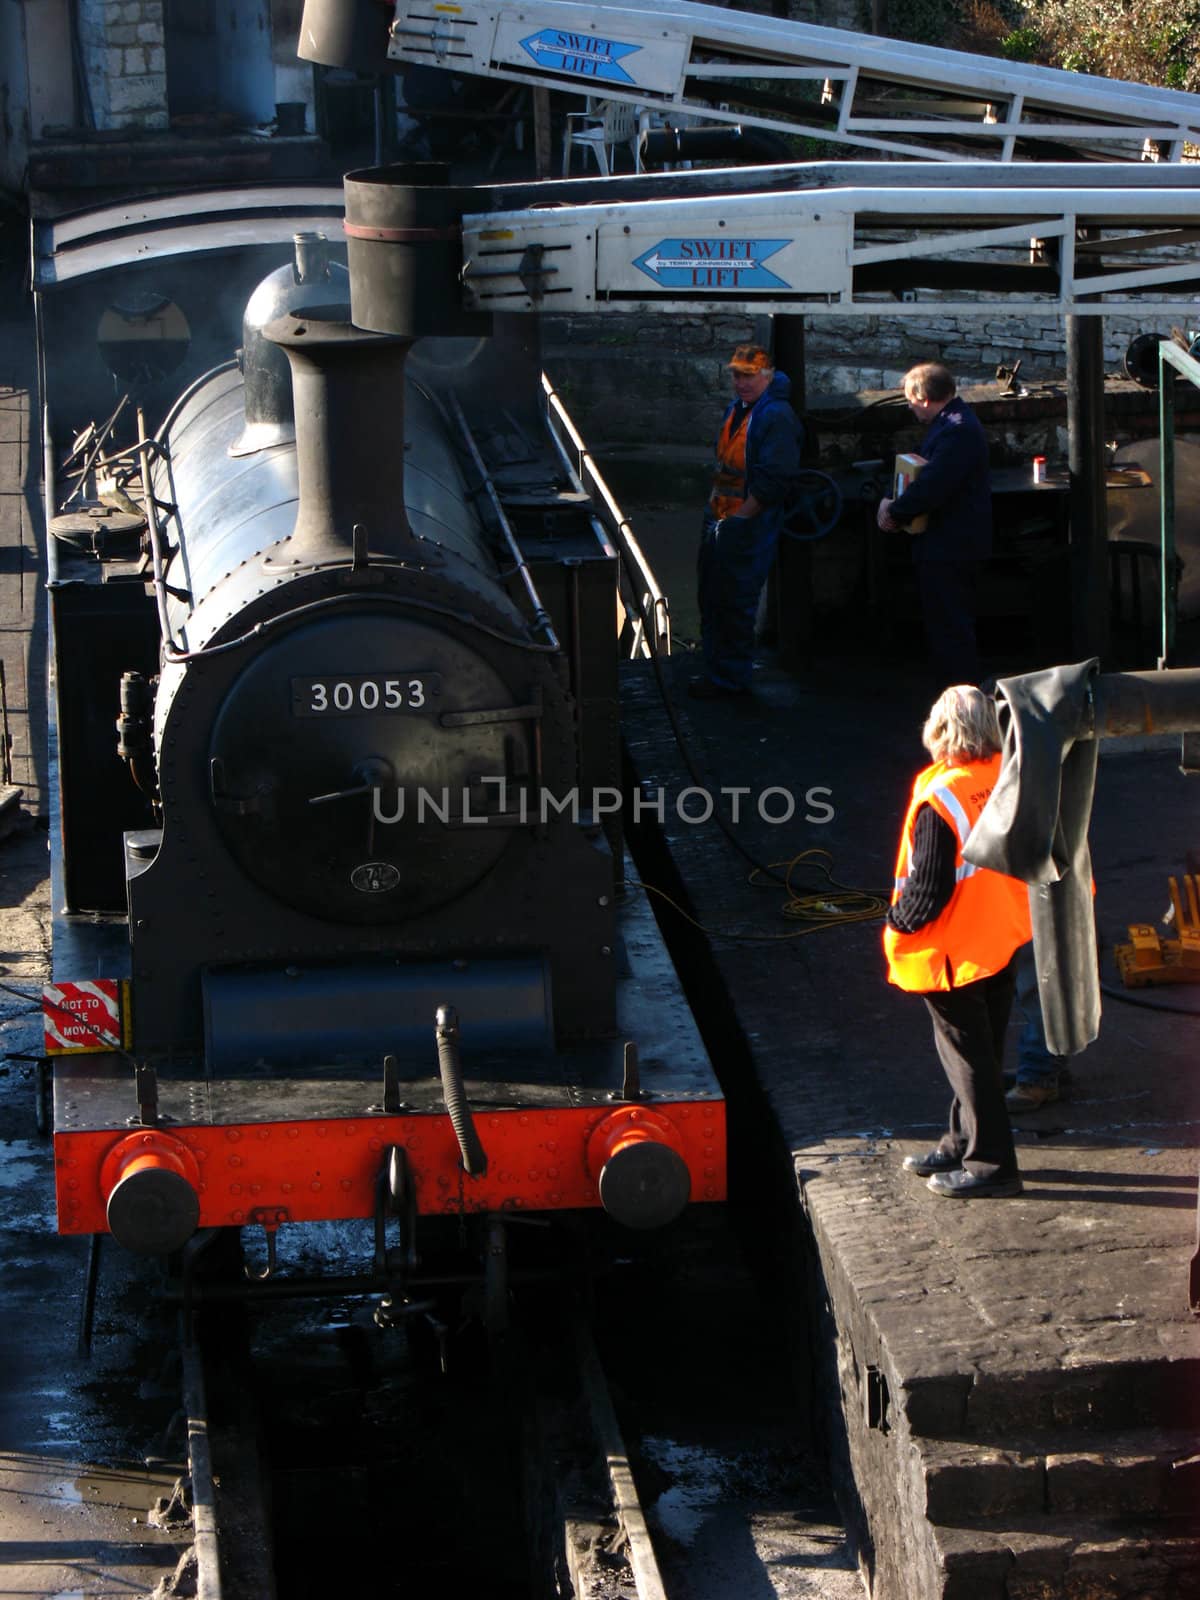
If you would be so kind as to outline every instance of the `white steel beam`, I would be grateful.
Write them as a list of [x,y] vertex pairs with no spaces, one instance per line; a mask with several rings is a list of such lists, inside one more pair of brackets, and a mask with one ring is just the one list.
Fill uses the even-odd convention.
[[[760,311],[928,317],[932,310],[980,312],[979,299],[944,298],[955,274],[1011,313],[1028,310],[1097,314],[1136,305],[1141,311],[1200,318],[1200,189],[865,187],[502,211],[463,218],[464,297],[471,308],[513,311],[599,311],[712,310],[731,305]],[[1104,253],[1106,232],[1121,257],[1120,270],[1105,274],[1094,264]],[[1074,249],[1077,237],[1089,241],[1078,271]],[[1130,261],[1141,229],[1146,260]]]
[[[1147,143],[1172,160],[1180,160],[1185,142],[1200,143],[1200,96],[704,5],[691,0],[598,0],[586,6],[570,0],[397,0],[388,53],[393,59],[632,102],[652,110],[794,133],[927,160],[960,160],[965,146],[976,160],[1011,161],[1016,154],[1069,146],[1135,161]],[[829,108],[787,88],[821,81]]]

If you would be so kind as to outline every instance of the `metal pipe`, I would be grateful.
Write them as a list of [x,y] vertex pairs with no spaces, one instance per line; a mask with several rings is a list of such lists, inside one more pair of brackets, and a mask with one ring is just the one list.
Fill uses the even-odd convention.
[[488,1161],[474,1124],[470,1107],[464,1093],[457,1010],[452,1006],[441,1006],[436,1011],[436,1036],[439,1067],[446,1109],[458,1141],[464,1170],[471,1177],[485,1177],[488,1167]]
[[1094,682],[1092,727],[1082,738],[1119,738],[1153,734],[1178,733],[1200,729],[1200,668],[1148,671],[1099,675]]
[[791,154],[787,139],[778,133],[750,126],[733,125],[688,127],[669,124],[661,127],[644,129],[639,136],[639,154],[643,168],[696,160],[722,160],[728,165],[739,164],[746,166],[788,160]]

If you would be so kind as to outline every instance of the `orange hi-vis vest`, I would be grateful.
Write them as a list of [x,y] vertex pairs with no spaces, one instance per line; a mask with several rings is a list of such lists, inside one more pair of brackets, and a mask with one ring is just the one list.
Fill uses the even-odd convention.
[[714,516],[719,519],[734,513],[746,497],[746,447],[751,407],[744,410],[735,429],[738,407],[734,405],[722,426],[717,445],[717,464],[710,501]]
[[911,993],[955,989],[1004,970],[1018,948],[1032,938],[1027,887],[1022,881],[963,861],[963,846],[991,794],[1001,768],[1000,753],[956,767],[936,762],[917,775],[903,828],[897,860],[892,904],[898,900],[910,873],[913,832],[918,810],[929,804],[956,834],[955,890],[941,914],[912,934],[885,927],[883,944],[888,963],[888,981]]

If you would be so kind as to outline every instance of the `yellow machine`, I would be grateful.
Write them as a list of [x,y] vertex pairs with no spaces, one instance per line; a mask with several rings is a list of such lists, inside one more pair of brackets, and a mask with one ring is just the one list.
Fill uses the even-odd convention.
[[1174,929],[1179,937],[1162,937],[1153,925],[1135,924],[1129,926],[1130,943],[1115,946],[1115,955],[1119,971],[1127,988],[1163,984],[1200,982],[1200,875],[1183,875],[1183,893],[1175,876],[1168,879]]

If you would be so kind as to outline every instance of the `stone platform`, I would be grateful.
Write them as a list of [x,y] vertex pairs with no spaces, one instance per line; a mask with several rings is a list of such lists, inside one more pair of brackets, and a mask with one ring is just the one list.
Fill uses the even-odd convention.
[[[642,793],[666,789],[664,827],[652,823],[640,869],[709,932],[706,940],[655,897],[666,925],[685,932],[685,961],[730,1081],[733,1187],[755,1185],[772,1165],[795,1197],[796,1239],[777,1243],[781,1276],[810,1270],[806,1309],[818,1326],[819,1364],[812,1374],[875,1600],[1006,1600],[1180,1596],[1200,1593],[1200,1451],[1200,1335],[1188,1309],[1188,1269],[1196,1238],[1196,1177],[1200,1138],[1200,991],[1185,987],[1105,996],[1101,1037],[1074,1062],[1071,1097],[1015,1119],[1025,1191],[1018,1199],[961,1201],[938,1198],[900,1168],[904,1154],[922,1152],[944,1131],[948,1097],[922,1002],[886,985],[877,919],[815,932],[782,914],[784,889],[747,881],[751,868],[715,826],[680,822],[675,800],[687,785],[748,787],[736,836],[758,861],[785,864],[805,850],[824,849],[841,884],[886,891],[929,700],[918,669],[873,662],[866,639],[857,659],[825,657],[798,678],[762,669],[752,699],[691,703],[682,690],[696,657],[679,654],[664,665],[695,774],[687,774],[648,664],[629,664],[623,688],[626,732]],[[1167,906],[1167,874],[1183,872],[1196,841],[1196,787],[1177,772],[1177,748],[1162,740],[1103,744],[1092,829],[1103,982],[1117,984],[1111,952],[1131,921],[1157,921]],[[798,862],[791,871],[796,895],[834,894],[819,871]],[[770,787],[772,816],[794,795],[795,818],[770,826],[756,813],[756,797]]]

